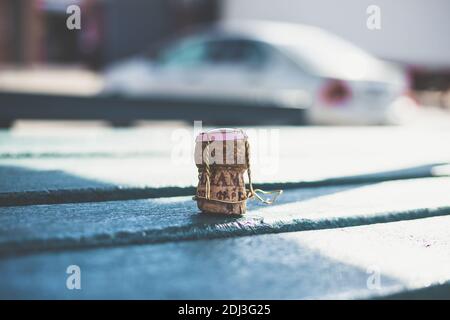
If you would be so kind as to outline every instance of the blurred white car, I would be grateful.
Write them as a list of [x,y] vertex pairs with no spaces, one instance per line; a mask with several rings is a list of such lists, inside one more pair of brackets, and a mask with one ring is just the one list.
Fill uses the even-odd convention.
[[103,93],[133,97],[152,96],[165,96],[186,99],[220,99],[225,101],[253,103],[261,106],[272,104],[283,107],[300,109],[311,123],[320,124],[377,124],[392,123],[395,106],[408,102],[405,94],[408,89],[407,74],[397,66],[379,60],[360,49],[336,36],[317,28],[303,25],[273,22],[243,21],[218,23],[207,29],[181,39],[162,50],[155,60],[140,57],[130,58],[106,69]]

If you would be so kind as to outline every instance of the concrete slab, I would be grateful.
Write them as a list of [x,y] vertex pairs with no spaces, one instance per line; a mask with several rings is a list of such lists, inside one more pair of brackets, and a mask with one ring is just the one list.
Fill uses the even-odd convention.
[[[149,128],[114,130],[108,129],[89,130],[61,129],[20,130],[0,133],[0,182],[0,192],[4,193],[102,187],[106,185],[113,187],[163,187],[172,186],[185,187],[195,185],[197,177],[193,159],[193,132],[190,127],[176,126],[162,127],[157,126]],[[334,178],[372,174],[390,177],[400,174],[405,175],[404,169],[409,169],[408,173],[412,178],[426,171],[429,177],[434,164],[450,163],[450,153],[446,144],[450,139],[450,129],[438,127],[368,127],[361,128],[281,127],[244,128],[250,135],[252,147],[252,162],[254,181],[260,183],[319,181]]]
[[[384,296],[437,284],[448,284],[450,265],[450,217],[436,217],[432,218],[338,229],[287,233],[283,234],[196,241],[42,254],[8,258],[0,260],[0,270],[2,277],[0,284],[0,297],[4,299],[15,298],[61,298],[65,299],[86,298],[104,298],[205,299],[280,299],[363,298]],[[66,270],[72,264],[81,268],[81,290],[68,290],[66,286],[67,277]]]
[[139,200],[14,207],[0,207],[0,254],[7,255],[36,251],[104,246],[126,245],[136,243],[148,243],[212,238],[333,228],[421,218],[433,216],[450,215],[450,199],[447,194],[450,189],[450,178],[430,178],[422,179],[384,182],[375,184],[301,189],[286,191],[276,204],[268,207],[255,201],[249,202],[249,212],[243,218],[204,215],[199,214],[195,202],[189,197],[181,197]]

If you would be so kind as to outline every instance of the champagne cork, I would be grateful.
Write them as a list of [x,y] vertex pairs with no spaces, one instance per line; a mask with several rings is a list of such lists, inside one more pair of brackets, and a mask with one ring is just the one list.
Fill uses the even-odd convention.
[[245,186],[244,175],[249,168],[248,139],[247,135],[241,130],[224,128],[201,133],[196,137],[195,154],[195,159],[199,174],[199,180],[196,195],[197,204],[199,209],[205,213],[212,213],[236,215],[243,215],[246,211],[246,201],[249,197]]

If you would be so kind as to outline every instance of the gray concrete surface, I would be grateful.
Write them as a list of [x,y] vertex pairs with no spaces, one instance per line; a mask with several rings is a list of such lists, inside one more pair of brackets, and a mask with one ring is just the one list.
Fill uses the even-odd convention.
[[[449,280],[450,256],[449,243],[450,217],[437,217],[425,219],[329,230],[299,232],[276,235],[265,235],[227,239],[208,240],[68,252],[42,254],[4,259],[0,263],[3,280],[0,286],[0,297],[5,298],[121,298],[188,299],[296,299],[331,298],[368,298],[436,284],[444,284]],[[74,264],[80,266],[82,275],[81,290],[69,290],[65,287],[67,266]]]
[[241,218],[205,215],[200,213],[191,197],[180,197],[140,200],[50,205],[8,207],[0,208],[0,255],[8,255],[31,251],[122,245],[137,243],[148,243],[237,236],[241,235],[288,232],[304,230],[314,230],[430,217],[450,214],[449,192],[450,186],[450,178],[430,178],[388,182],[373,184],[287,190],[276,204],[268,207],[255,201],[250,201],[248,214]]
[[[188,126],[174,127],[155,126],[150,128],[116,130],[103,128],[89,130],[63,127],[46,129],[26,129],[9,132],[0,132],[0,168],[2,176],[7,177],[0,181],[0,192],[8,192],[99,187],[106,184],[112,186],[139,187],[191,186],[196,184],[197,175],[193,157],[193,130]],[[450,140],[450,127],[446,126],[378,127],[361,128],[335,127],[272,127],[246,128],[251,133],[253,174],[255,183],[314,181],[347,176],[387,173],[391,175],[406,168],[422,168],[441,163],[450,163],[450,153],[446,142]],[[28,178],[16,180],[21,170]],[[45,174],[46,179],[41,179],[40,173]]]
[[[279,138],[275,144],[277,167],[267,167],[264,149],[253,139],[253,171],[255,182],[266,189],[282,187],[286,191],[273,207],[250,201],[248,214],[241,218],[201,215],[191,198],[197,178],[192,156],[192,147],[173,139],[174,135],[193,133],[185,126],[157,126],[137,129],[22,128],[0,133],[0,298],[153,298],[157,299],[238,298],[266,299],[333,298],[353,298],[431,296],[437,292],[444,298],[450,275],[449,237],[450,223],[450,150],[447,146],[450,136],[449,126],[427,126],[357,128],[283,127],[278,132]],[[67,265],[78,264],[82,271],[82,290],[68,290],[65,286]],[[370,284],[374,275],[379,275],[382,283],[375,288]],[[185,145],[186,157],[172,158]]]

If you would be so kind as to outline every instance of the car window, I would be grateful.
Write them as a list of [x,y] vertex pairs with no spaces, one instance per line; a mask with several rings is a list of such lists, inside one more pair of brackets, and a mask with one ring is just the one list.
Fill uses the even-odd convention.
[[175,47],[163,52],[157,59],[158,63],[164,66],[195,66],[201,63],[205,63],[206,51],[206,44],[203,42],[186,42],[188,43],[183,43]]
[[245,40],[222,40],[218,41],[210,41],[207,45],[206,61],[212,64],[232,64],[253,67],[262,66],[266,60],[266,56],[262,45],[258,44],[257,42]]
[[191,42],[183,43],[162,53],[158,59],[158,63],[164,66],[174,66],[183,67],[198,66],[199,64],[218,65],[237,65],[251,67],[260,67],[266,62],[266,54],[263,46],[256,42],[245,40],[227,40],[213,40],[201,42]]

